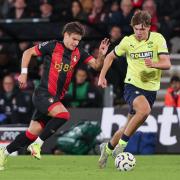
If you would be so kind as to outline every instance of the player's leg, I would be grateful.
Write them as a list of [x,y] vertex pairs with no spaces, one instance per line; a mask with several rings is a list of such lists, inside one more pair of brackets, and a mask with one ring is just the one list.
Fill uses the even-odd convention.
[[44,141],[52,135],[68,120],[70,116],[68,111],[67,110],[61,102],[57,102],[53,104],[48,108],[48,114],[51,118],[52,117],[48,122],[40,135],[36,140],[35,142],[31,144],[28,148],[31,152],[31,153],[35,158],[40,159],[41,159],[41,154],[40,156],[41,148],[42,144],[43,146]]
[[129,122],[121,138],[118,143],[118,144],[113,151],[113,156],[116,157],[116,155],[120,153],[126,147],[130,137],[137,129],[146,119],[150,113],[153,105],[156,98],[156,91],[147,91],[139,88],[131,84],[126,84],[125,87],[124,94],[124,98],[127,104],[129,104],[130,109],[130,113],[133,113],[134,111],[134,115]]
[[133,101],[133,109],[134,109],[136,113],[135,114],[131,119],[127,125],[122,136],[119,141],[117,146],[116,147],[113,152],[113,156],[116,157],[119,153],[123,151],[127,145],[129,139],[134,133],[144,122],[147,118],[151,111],[151,108],[149,103],[145,96],[141,95],[139,96],[137,96]]
[[119,140],[122,136],[124,132],[124,131],[126,128],[128,124],[134,115],[135,114],[132,114],[128,113],[127,121],[125,125],[117,131],[115,132],[113,136],[109,142],[110,146],[114,147],[113,148],[118,144]]
[[26,132],[19,134],[13,142],[6,147],[8,148],[6,148],[9,153],[11,153],[18,150],[23,147],[30,144],[34,141],[35,141],[38,136],[41,132],[42,131],[42,127],[39,122],[31,120],[30,124],[27,130],[26,131]]
[[111,155],[116,145],[118,144],[119,140],[123,134],[125,129],[126,128],[128,123],[131,119],[133,115],[132,114],[128,114],[127,121],[125,125],[117,131],[115,133],[111,139],[108,143],[102,143],[100,146],[100,153],[101,153],[98,163],[99,163],[99,167],[102,168],[104,168],[106,166],[109,155]]
[[40,138],[44,141],[49,137],[56,132],[58,128],[59,128],[67,122],[68,119],[69,121],[70,115],[68,111],[61,102],[59,102],[54,105],[50,106],[49,110],[48,108],[49,114],[49,116],[53,117],[52,118],[47,124],[45,128],[42,133],[41,132]]
[[4,168],[5,163],[9,154],[18,150],[21,148],[22,148],[29,145],[30,144],[36,139],[41,132],[42,131],[42,127],[40,123],[36,121],[31,120],[29,127],[26,131],[18,135],[13,142],[12,142],[5,148],[0,148],[0,170],[3,170]]

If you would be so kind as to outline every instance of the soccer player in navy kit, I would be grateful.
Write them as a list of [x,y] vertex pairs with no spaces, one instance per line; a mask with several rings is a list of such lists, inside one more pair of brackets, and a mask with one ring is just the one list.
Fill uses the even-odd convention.
[[18,79],[21,88],[25,87],[27,80],[28,66],[32,56],[43,56],[44,60],[44,70],[39,87],[34,91],[33,98],[33,102],[36,109],[34,113],[29,127],[26,132],[21,134],[17,136],[15,140],[5,148],[0,148],[0,169],[3,170],[8,155],[22,147],[28,146],[28,149],[35,158],[41,159],[40,153],[43,142],[49,137],[56,132],[58,128],[62,126],[68,120],[70,116],[68,111],[65,106],[61,102],[67,90],[71,80],[73,74],[74,68],[78,65],[82,63],[86,63],[96,70],[100,70],[103,64],[103,61],[109,45],[109,41],[106,37],[103,41],[102,39],[99,49],[99,55],[97,59],[95,59],[81,48],[78,46],[81,39],[84,34],[84,28],[80,23],[76,22],[70,22],[64,26],[63,33],[63,42],[57,41],[56,40],[42,43],[26,50],[23,54],[21,68],[21,73]]

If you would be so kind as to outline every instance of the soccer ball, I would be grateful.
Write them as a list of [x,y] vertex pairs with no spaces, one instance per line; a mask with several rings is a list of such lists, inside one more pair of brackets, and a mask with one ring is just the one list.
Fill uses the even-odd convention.
[[115,159],[115,167],[120,171],[128,171],[132,170],[135,166],[136,165],[136,161],[135,157],[130,153],[128,152],[125,152],[118,154],[116,158]]

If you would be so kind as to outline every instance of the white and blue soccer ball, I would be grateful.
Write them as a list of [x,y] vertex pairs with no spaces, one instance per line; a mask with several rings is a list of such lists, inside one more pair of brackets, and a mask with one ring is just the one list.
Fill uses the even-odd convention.
[[136,164],[136,160],[134,156],[135,155],[130,154],[132,153],[127,152],[123,152],[119,154],[118,154],[115,159],[115,167],[120,171],[129,171],[133,170]]

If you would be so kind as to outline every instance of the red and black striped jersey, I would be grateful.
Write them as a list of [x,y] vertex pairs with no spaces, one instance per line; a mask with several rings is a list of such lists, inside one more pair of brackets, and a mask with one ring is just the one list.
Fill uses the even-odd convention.
[[52,41],[44,42],[39,44],[35,46],[36,53],[40,56],[43,56],[43,60],[44,68],[43,74],[41,78],[40,84],[37,90],[44,91],[42,92],[47,92],[51,95],[56,97],[61,100],[64,96],[65,92],[66,92],[71,81],[74,69],[78,64],[83,63],[87,63],[94,58],[82,49],[82,48],[78,47],[74,50],[72,51],[66,48],[63,42],[57,41],[58,40],[54,40]]

